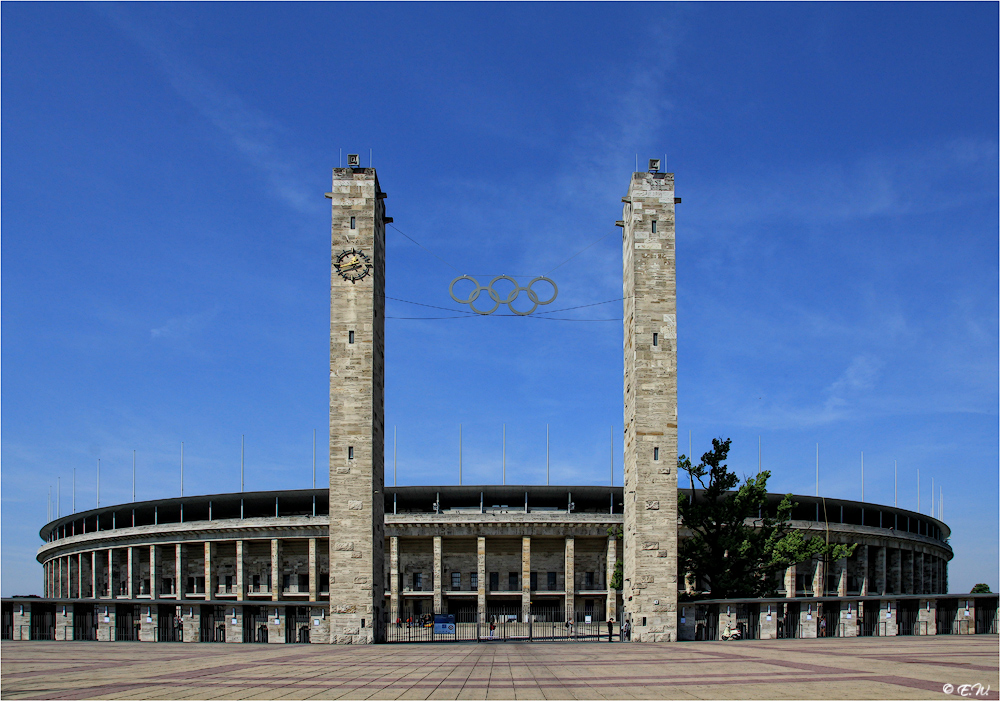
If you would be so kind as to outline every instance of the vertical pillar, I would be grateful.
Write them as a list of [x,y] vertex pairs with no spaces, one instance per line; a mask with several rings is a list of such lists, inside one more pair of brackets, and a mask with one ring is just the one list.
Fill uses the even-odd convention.
[[564,548],[565,610],[566,621],[570,621],[575,623],[575,537],[566,535]]
[[442,553],[442,536],[433,536],[433,601],[434,613],[443,613],[443,607],[442,580],[443,576]]
[[869,573],[869,546],[863,543],[857,550],[859,554],[857,561],[857,566],[861,569],[860,576],[861,585],[860,596],[867,596],[870,590]]
[[796,566],[794,564],[786,568],[784,576],[785,590],[785,594],[786,598],[793,598],[796,594],[796,579],[797,571]]
[[[399,538],[393,535],[390,539],[390,607],[392,616],[397,617],[401,615],[399,605]],[[389,625],[393,624],[392,620]]]
[[270,581],[271,597],[273,601],[279,600],[282,586],[280,560],[280,548],[279,539],[271,539],[271,572]]
[[606,607],[606,621],[616,617],[617,613],[617,593],[612,584],[618,556],[617,553],[617,538],[609,535],[607,545],[606,590],[607,588]]
[[333,169],[331,230],[330,403],[329,490],[330,642],[345,644],[370,644],[384,641],[384,385],[385,199],[374,168],[349,167]]
[[78,575],[77,594],[78,598],[84,598],[83,581],[83,553],[77,553],[77,571]]
[[216,591],[213,576],[213,559],[215,544],[211,541],[204,542],[204,560],[203,558],[205,584],[204,591],[206,600],[212,599],[216,598]]
[[184,574],[185,570],[183,559],[183,547],[181,542],[175,545],[175,558],[174,562],[175,566],[175,596],[178,601],[184,599],[185,587],[186,583]]
[[486,623],[486,538],[481,536],[477,538],[477,605],[478,619],[480,623]]
[[848,562],[847,558],[842,558],[837,561],[836,570],[838,579],[837,580],[837,596],[843,597],[847,596],[848,576]]
[[56,560],[56,598],[64,598],[63,585],[63,558],[59,556]]
[[530,580],[531,570],[531,538],[523,535],[522,540],[521,565],[521,619],[524,623],[529,621],[531,598]]
[[159,548],[155,545],[150,545],[150,595],[153,600],[159,599],[161,595],[161,564]]
[[821,557],[816,557],[813,561],[812,595],[817,597],[825,595],[825,588],[826,568],[824,559]]
[[127,565],[126,588],[126,594],[129,599],[135,599],[134,582],[134,567],[135,563],[134,558],[134,548],[130,545],[127,549]]
[[107,587],[107,594],[109,598],[115,598],[115,586],[113,575],[113,549],[109,548],[107,551],[107,577],[106,581]]
[[317,538],[309,538],[309,549],[309,601],[313,602],[317,601],[318,582],[317,573]]
[[90,555],[91,563],[91,596],[95,599],[99,598],[99,595],[97,587],[97,555],[96,551],[91,551]]
[[236,566],[237,588],[237,601],[243,601],[246,597],[244,553],[244,540],[236,540]]
[[883,546],[876,546],[875,576],[875,587],[876,593],[883,594],[887,593],[887,548]]
[[677,323],[675,267],[675,203],[673,173],[633,173],[619,225],[623,227],[624,367],[623,383],[625,472],[624,495],[624,605],[632,619],[633,641],[660,642],[677,640],[677,475]]

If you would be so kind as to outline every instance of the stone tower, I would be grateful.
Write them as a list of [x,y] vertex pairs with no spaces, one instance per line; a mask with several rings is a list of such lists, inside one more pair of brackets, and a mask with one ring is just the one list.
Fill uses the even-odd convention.
[[384,327],[385,247],[385,198],[373,168],[334,168],[332,192],[326,195],[332,200],[332,246],[330,368],[329,578],[331,643],[366,644],[384,641],[384,587],[383,574],[384,540],[383,454],[384,434]]
[[634,640],[648,642],[677,641],[677,354],[675,261],[675,203],[673,174],[656,172],[660,164],[651,162],[651,173],[633,173],[623,210],[623,277],[624,317],[624,516],[623,601],[626,613],[631,615]]

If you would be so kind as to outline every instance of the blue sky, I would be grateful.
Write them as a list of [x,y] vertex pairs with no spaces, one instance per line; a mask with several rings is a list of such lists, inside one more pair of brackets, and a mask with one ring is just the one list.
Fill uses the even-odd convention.
[[[185,444],[185,493],[238,491],[240,436],[246,434],[247,489],[304,488],[311,484],[312,430],[319,431],[319,484],[325,485],[328,366],[329,202],[322,197],[342,152],[372,153],[395,225],[446,262],[388,230],[388,296],[456,309],[446,290],[457,269],[472,274],[544,274],[597,239],[601,241],[552,273],[560,288],[556,309],[621,298],[620,207],[635,160],[664,155],[676,178],[680,436],[700,456],[714,435],[733,438],[732,467],[756,471],[758,443],[775,492],[814,493],[816,443],[820,445],[820,489],[828,497],[861,498],[860,457],[864,450],[866,500],[893,504],[893,461],[898,461],[898,504],[915,509],[919,469],[922,511],[929,512],[932,482],[944,492],[944,518],[953,528],[952,592],[998,581],[998,5],[991,3],[859,4],[86,4],[8,3],[2,5],[3,210],[2,265],[2,594],[39,592],[42,572],[34,560],[50,487],[61,485],[61,512],[70,512],[74,469],[77,510],[95,506],[97,460],[102,461],[101,503],[130,501],[132,450],[137,452],[138,500],[178,495],[180,444]],[[544,483],[546,423],[551,427],[551,483],[607,484],[613,454],[616,483],[621,484],[621,302],[553,314],[573,321],[514,318],[406,319],[451,314],[390,299],[387,326],[387,438],[397,427],[399,484],[457,483],[458,425],[463,424],[465,482],[500,482],[502,425],[506,422],[508,482]]]

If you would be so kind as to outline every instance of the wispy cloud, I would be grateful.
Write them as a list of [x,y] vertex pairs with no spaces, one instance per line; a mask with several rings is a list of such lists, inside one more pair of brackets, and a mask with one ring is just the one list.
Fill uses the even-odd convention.
[[262,174],[274,195],[298,213],[316,212],[315,186],[308,185],[309,179],[291,157],[288,150],[278,145],[285,131],[275,120],[250,105],[239,95],[223,86],[169,48],[160,36],[129,14],[129,7],[120,5],[101,5],[100,9],[115,25],[153,61],[175,92],[219,130],[233,149]]

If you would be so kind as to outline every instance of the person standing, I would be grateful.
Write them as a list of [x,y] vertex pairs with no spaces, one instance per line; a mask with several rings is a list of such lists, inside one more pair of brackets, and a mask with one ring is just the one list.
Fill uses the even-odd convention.
[[607,622],[608,633],[609,643],[612,642],[613,629],[614,619],[610,617]]
[[819,629],[819,637],[826,637],[827,622],[825,616],[820,620]]

